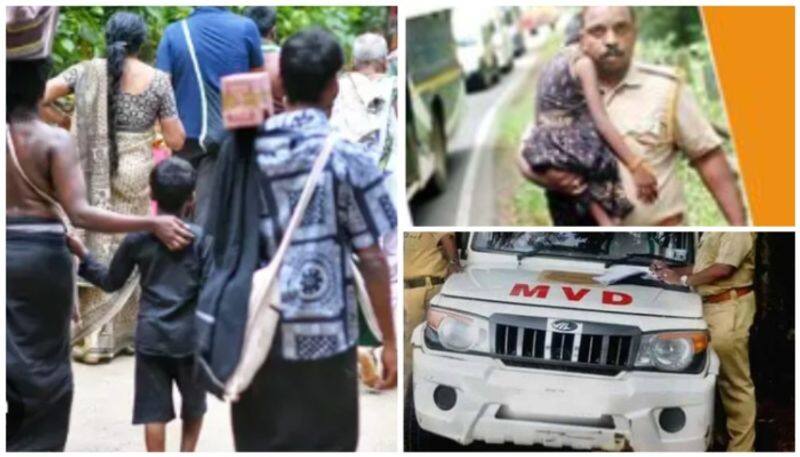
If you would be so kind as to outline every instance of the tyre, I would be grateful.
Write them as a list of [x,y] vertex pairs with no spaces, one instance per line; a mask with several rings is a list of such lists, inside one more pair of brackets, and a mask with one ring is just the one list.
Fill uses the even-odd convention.
[[488,77],[485,70],[480,70],[477,72],[472,74],[467,77],[465,84],[467,93],[470,93],[482,90],[488,87]]
[[432,187],[435,193],[441,193],[445,191],[447,186],[447,142],[444,124],[444,119],[439,115],[435,115],[431,132],[430,145],[430,151],[434,156],[435,168],[431,182]]
[[488,89],[492,84],[492,79],[491,70],[489,69],[484,69],[481,73],[482,89]]
[[503,72],[501,68],[500,69],[499,61],[496,55],[494,56],[493,73],[494,83],[496,84],[500,82]]

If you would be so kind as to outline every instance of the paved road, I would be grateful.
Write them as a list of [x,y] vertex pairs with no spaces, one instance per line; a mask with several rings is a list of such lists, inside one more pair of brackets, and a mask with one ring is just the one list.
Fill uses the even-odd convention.
[[457,130],[448,143],[448,179],[446,191],[439,195],[433,195],[426,190],[416,195],[410,204],[414,224],[420,226],[441,226],[464,225],[484,226],[500,224],[496,211],[493,171],[494,167],[491,147],[500,106],[512,96],[522,79],[529,76],[534,65],[536,52],[535,50],[516,60],[514,69],[508,74],[503,76],[499,84],[467,95],[465,111]]
[[[74,363],[73,367],[75,379],[75,395],[73,403],[70,431],[66,451],[144,451],[144,427],[131,425],[133,396],[134,358],[129,356],[120,356],[108,365],[90,366]],[[360,398],[361,413],[359,451],[396,451],[398,446],[397,425],[397,392],[393,391],[375,394],[362,391]],[[209,395],[207,412],[198,445],[197,451],[234,451],[229,418],[229,406]],[[172,421],[167,428],[167,450],[178,451],[180,436],[180,421]],[[176,390],[175,404],[180,405]]]

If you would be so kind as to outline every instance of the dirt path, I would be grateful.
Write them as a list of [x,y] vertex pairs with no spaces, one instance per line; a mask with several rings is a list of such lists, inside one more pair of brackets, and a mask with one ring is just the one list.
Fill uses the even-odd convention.
[[[134,357],[121,355],[108,365],[90,366],[73,363],[75,386],[70,429],[66,451],[144,451],[143,427],[131,425],[133,397]],[[360,424],[359,451],[395,451],[397,447],[397,391],[383,392],[376,394],[362,391],[360,397]],[[230,410],[228,405],[209,395],[207,399],[208,407],[198,445],[197,451],[233,451],[233,442],[230,423]],[[167,425],[167,451],[177,451],[180,439],[180,422],[176,420]],[[176,390],[174,394],[176,407],[181,404]]]

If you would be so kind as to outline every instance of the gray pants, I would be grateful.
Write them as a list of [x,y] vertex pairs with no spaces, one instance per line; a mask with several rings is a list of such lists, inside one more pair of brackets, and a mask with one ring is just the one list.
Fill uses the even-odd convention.
[[213,185],[216,155],[208,154],[202,149],[196,139],[187,139],[182,149],[175,152],[175,156],[179,157],[188,161],[192,164],[197,172],[197,177],[195,195],[195,208],[192,222],[204,228],[208,215],[208,207]]

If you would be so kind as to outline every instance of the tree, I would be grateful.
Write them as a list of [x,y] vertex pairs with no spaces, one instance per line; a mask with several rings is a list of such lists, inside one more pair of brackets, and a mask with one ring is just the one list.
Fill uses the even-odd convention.
[[[142,15],[148,27],[148,39],[142,49],[140,56],[144,61],[153,62],[155,58],[155,52],[164,30],[170,23],[183,19],[191,13],[192,7],[162,7],[148,6],[126,7],[93,6],[89,7],[61,7],[58,30],[54,45],[53,60],[53,73],[57,74],[75,63],[104,55],[105,48],[104,29],[107,21],[116,11],[129,11]],[[278,11],[278,31],[280,41],[304,28],[318,26],[327,29],[336,35],[349,57],[353,39],[359,34],[371,31],[386,33],[389,19],[389,8],[361,6],[349,7],[291,7],[279,6]],[[230,7],[235,13],[242,13],[245,7]]]

